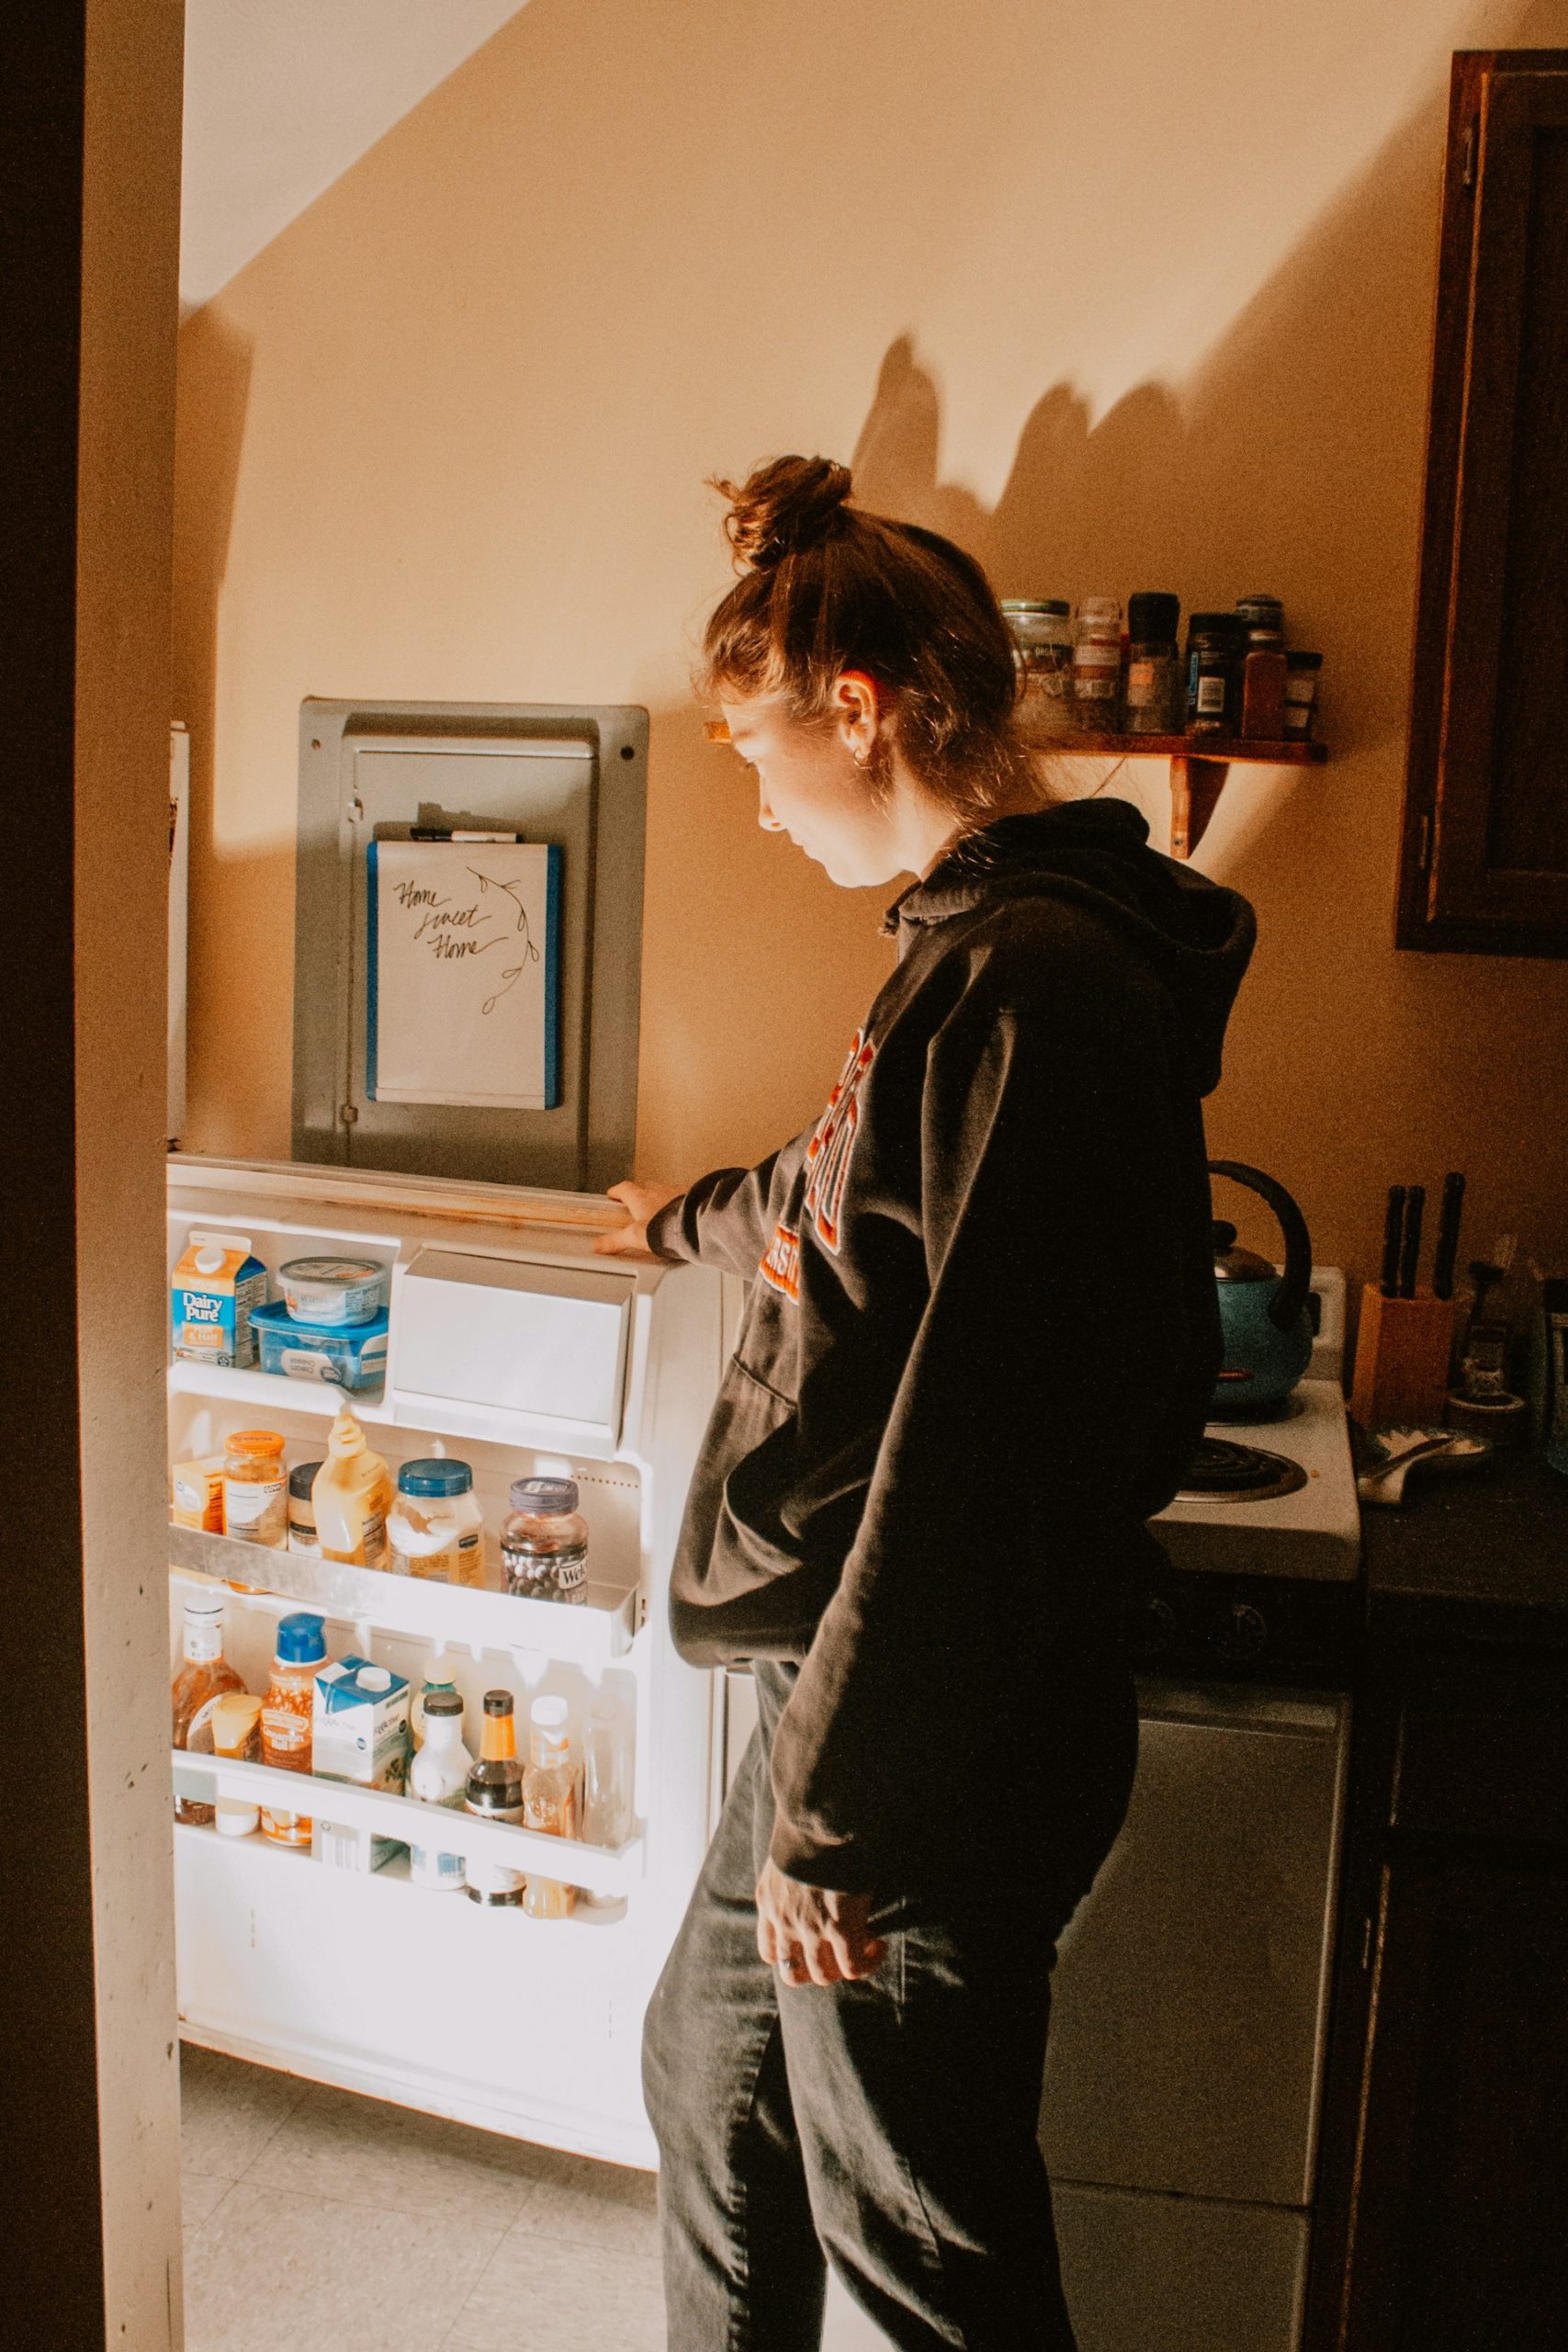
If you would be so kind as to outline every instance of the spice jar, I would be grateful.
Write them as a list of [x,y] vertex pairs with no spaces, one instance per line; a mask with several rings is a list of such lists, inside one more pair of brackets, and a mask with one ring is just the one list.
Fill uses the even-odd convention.
[[1133,734],[1165,735],[1180,732],[1184,717],[1184,694],[1180,656],[1177,638],[1180,606],[1176,594],[1146,591],[1131,596],[1128,603],[1130,646],[1125,694],[1126,730]]
[[1235,613],[1196,613],[1190,617],[1187,649],[1186,721],[1188,732],[1235,733],[1238,723],[1240,660],[1246,645],[1246,625]]
[[288,1546],[289,1550],[319,1557],[321,1549],[314,1511],[313,1494],[314,1478],[323,1464],[318,1460],[294,1465],[288,1475],[287,1513]]
[[1255,594],[1239,598],[1235,606],[1236,616],[1243,624],[1247,639],[1246,650],[1283,650],[1285,643],[1284,609],[1279,597],[1266,594]]
[[1116,731],[1120,713],[1122,675],[1122,610],[1119,599],[1095,596],[1080,599],[1074,636],[1072,678],[1075,714],[1078,727],[1094,731]]
[[1316,695],[1323,658],[1319,651],[1291,651],[1286,657],[1284,726],[1287,737],[1306,738],[1314,733]]
[[1013,642],[1014,663],[1019,678],[1021,714],[1026,721],[1051,731],[1064,731],[1071,723],[1070,699],[1073,660],[1073,636],[1067,602],[1061,600],[1003,599],[1000,607]]

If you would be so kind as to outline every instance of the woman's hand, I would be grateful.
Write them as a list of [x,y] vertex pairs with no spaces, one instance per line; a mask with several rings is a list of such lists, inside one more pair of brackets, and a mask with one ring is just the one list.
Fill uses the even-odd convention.
[[596,1237],[593,1246],[596,1254],[649,1259],[656,1259],[648,1243],[648,1225],[657,1212],[688,1188],[626,1180],[609,1188],[607,1195],[626,1207],[629,1220],[622,1226],[605,1230]]
[[787,1877],[770,1860],[757,1883],[758,1947],[763,1962],[779,1966],[789,1983],[823,1985],[873,1974],[886,1956],[886,1943],[870,1932],[871,1896],[815,1888]]

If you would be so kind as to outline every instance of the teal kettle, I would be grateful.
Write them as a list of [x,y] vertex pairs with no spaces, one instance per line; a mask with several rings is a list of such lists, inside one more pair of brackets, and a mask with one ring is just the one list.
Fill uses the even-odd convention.
[[1220,1219],[1212,1223],[1214,1265],[1224,1354],[1211,1409],[1212,1419],[1252,1421],[1278,1414],[1310,1363],[1314,1329],[1309,1307],[1311,1244],[1304,1218],[1293,1198],[1276,1180],[1244,1163],[1217,1159],[1208,1163],[1211,1175],[1224,1176],[1261,1195],[1278,1218],[1284,1241],[1284,1272],[1256,1253],[1236,1246],[1236,1227]]

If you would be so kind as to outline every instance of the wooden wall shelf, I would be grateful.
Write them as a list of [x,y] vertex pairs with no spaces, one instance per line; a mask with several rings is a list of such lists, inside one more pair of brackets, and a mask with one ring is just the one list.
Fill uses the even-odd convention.
[[1313,739],[1275,741],[1213,735],[1051,734],[1031,729],[1033,748],[1063,758],[1163,758],[1168,760],[1172,805],[1170,854],[1182,860],[1190,856],[1203,836],[1232,765],[1303,766],[1323,764],[1328,757],[1326,745]]

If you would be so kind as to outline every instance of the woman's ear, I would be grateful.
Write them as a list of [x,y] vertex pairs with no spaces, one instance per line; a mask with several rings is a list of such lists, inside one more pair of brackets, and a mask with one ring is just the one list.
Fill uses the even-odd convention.
[[876,682],[865,672],[847,669],[839,675],[832,689],[831,705],[840,736],[857,766],[864,767],[870,763],[877,740],[882,717],[882,699]]

